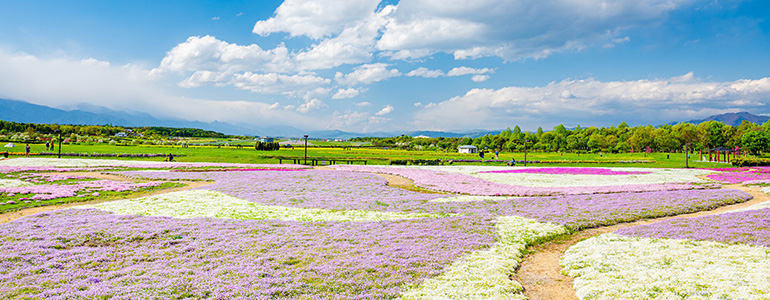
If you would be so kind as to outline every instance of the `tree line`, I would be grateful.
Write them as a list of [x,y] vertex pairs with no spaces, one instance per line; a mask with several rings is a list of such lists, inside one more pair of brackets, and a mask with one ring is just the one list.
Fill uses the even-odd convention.
[[194,137],[217,138],[229,138],[233,136],[213,131],[194,128],[180,128],[153,126],[139,127],[128,127],[108,125],[69,125],[47,124],[23,123],[4,121],[0,119],[0,135],[6,135],[12,133],[16,133],[25,132],[30,134],[53,134],[59,129],[63,135],[76,134],[83,136],[113,136],[118,133],[130,130],[135,134],[141,134],[148,137],[154,136],[165,137]]
[[404,135],[396,137],[379,138],[373,137],[355,138],[350,141],[371,142],[374,146],[385,147],[395,147],[405,149],[450,150],[456,151],[460,145],[472,145],[482,149],[491,149],[505,151],[523,151],[526,143],[527,150],[546,152],[597,152],[601,151],[614,152],[639,152],[644,151],[667,152],[682,152],[687,145],[688,149],[701,150],[723,147],[733,149],[737,147],[755,154],[766,151],[770,148],[770,121],[760,125],[746,121],[738,126],[731,126],[715,120],[698,124],[684,123],[654,127],[650,125],[630,127],[624,121],[617,126],[603,127],[593,127],[568,129],[563,125],[558,125],[548,132],[539,127],[536,132],[524,132],[517,126],[504,130],[498,134],[492,134],[476,138],[464,137],[451,137],[417,138]]

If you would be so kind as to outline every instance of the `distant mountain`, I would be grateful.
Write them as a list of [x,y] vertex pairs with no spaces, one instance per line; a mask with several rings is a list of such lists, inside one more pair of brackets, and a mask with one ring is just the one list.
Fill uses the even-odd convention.
[[212,122],[160,119],[145,113],[130,113],[111,110],[104,107],[89,105],[76,105],[73,110],[65,110],[13,100],[0,99],[0,120],[29,123],[57,124],[92,125],[102,125],[111,124],[117,126],[135,127],[152,126],[158,126],[184,128],[196,128],[215,131],[235,135],[259,135],[260,128],[253,128],[234,125],[222,122]]
[[411,136],[423,135],[433,137],[469,137],[474,138],[489,134],[496,134],[501,131],[488,131],[478,130],[461,133],[436,131],[388,132],[358,133],[335,130],[308,131],[281,125],[260,127],[247,124],[234,124],[223,122],[208,122],[160,119],[146,113],[116,111],[104,107],[85,104],[76,105],[61,109],[28,103],[23,101],[0,99],[0,120],[25,123],[58,124],[91,125],[102,125],[111,124],[117,126],[135,127],[154,126],[185,128],[196,128],[215,131],[233,135],[283,137],[301,137],[306,134],[311,138],[348,139],[356,137],[390,137],[405,134]]
[[673,122],[668,124],[673,125],[680,123],[687,123],[698,124],[709,121],[716,121],[724,123],[725,125],[738,126],[745,120],[753,123],[761,125],[769,120],[770,120],[770,116],[760,116],[756,115],[746,112],[741,112],[737,113],[728,113],[710,116],[703,119],[697,120],[692,120],[684,122]]

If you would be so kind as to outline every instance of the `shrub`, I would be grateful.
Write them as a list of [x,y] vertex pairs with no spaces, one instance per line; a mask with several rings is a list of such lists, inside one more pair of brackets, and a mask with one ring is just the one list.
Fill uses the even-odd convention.
[[761,166],[770,166],[770,161],[769,159],[765,159],[754,157],[737,157],[733,159],[732,164],[734,166],[740,167]]

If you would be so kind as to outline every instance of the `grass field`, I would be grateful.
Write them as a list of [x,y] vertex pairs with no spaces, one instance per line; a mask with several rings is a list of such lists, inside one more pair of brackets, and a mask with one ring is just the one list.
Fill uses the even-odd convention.
[[[168,154],[181,155],[175,159],[182,162],[219,162],[242,163],[279,163],[278,157],[304,157],[304,148],[296,145],[293,149],[285,148],[275,151],[257,151],[252,148],[253,143],[244,143],[241,149],[232,144],[228,146],[190,146],[186,148],[179,146],[144,145],[124,146],[103,144],[87,145],[62,145],[62,153],[98,154]],[[546,153],[528,152],[527,161],[542,161],[533,165],[543,166],[599,166],[676,168],[685,167],[685,155],[681,153],[640,153],[602,154]],[[367,160],[367,164],[389,164],[391,160],[478,160],[479,156],[475,154],[448,153],[436,151],[413,151],[389,149],[361,148],[342,148],[335,143],[334,147],[309,147],[306,154],[310,158],[318,158],[322,160],[335,159],[354,159]],[[690,167],[706,168],[730,167],[725,163],[697,162],[698,155],[696,151],[689,161]],[[520,166],[525,153],[500,153],[499,160],[508,161],[515,158]],[[44,145],[31,145],[32,154],[46,152]],[[11,157],[16,157],[23,152],[23,143],[8,151],[18,154]],[[163,161],[166,157],[155,157],[153,158],[124,158],[138,160]],[[504,165],[504,162],[484,162],[485,165]],[[479,162],[454,162],[454,164],[482,164]],[[486,160],[494,159],[494,155],[488,152],[485,157]]]

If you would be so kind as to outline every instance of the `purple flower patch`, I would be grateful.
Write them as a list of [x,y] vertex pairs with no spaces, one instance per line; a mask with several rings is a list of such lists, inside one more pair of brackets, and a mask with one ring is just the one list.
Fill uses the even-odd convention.
[[630,236],[636,236],[652,238],[666,238],[714,241],[726,243],[740,243],[761,246],[770,247],[770,208],[690,218],[684,218],[658,222],[647,225],[643,225],[620,229],[615,233]]

